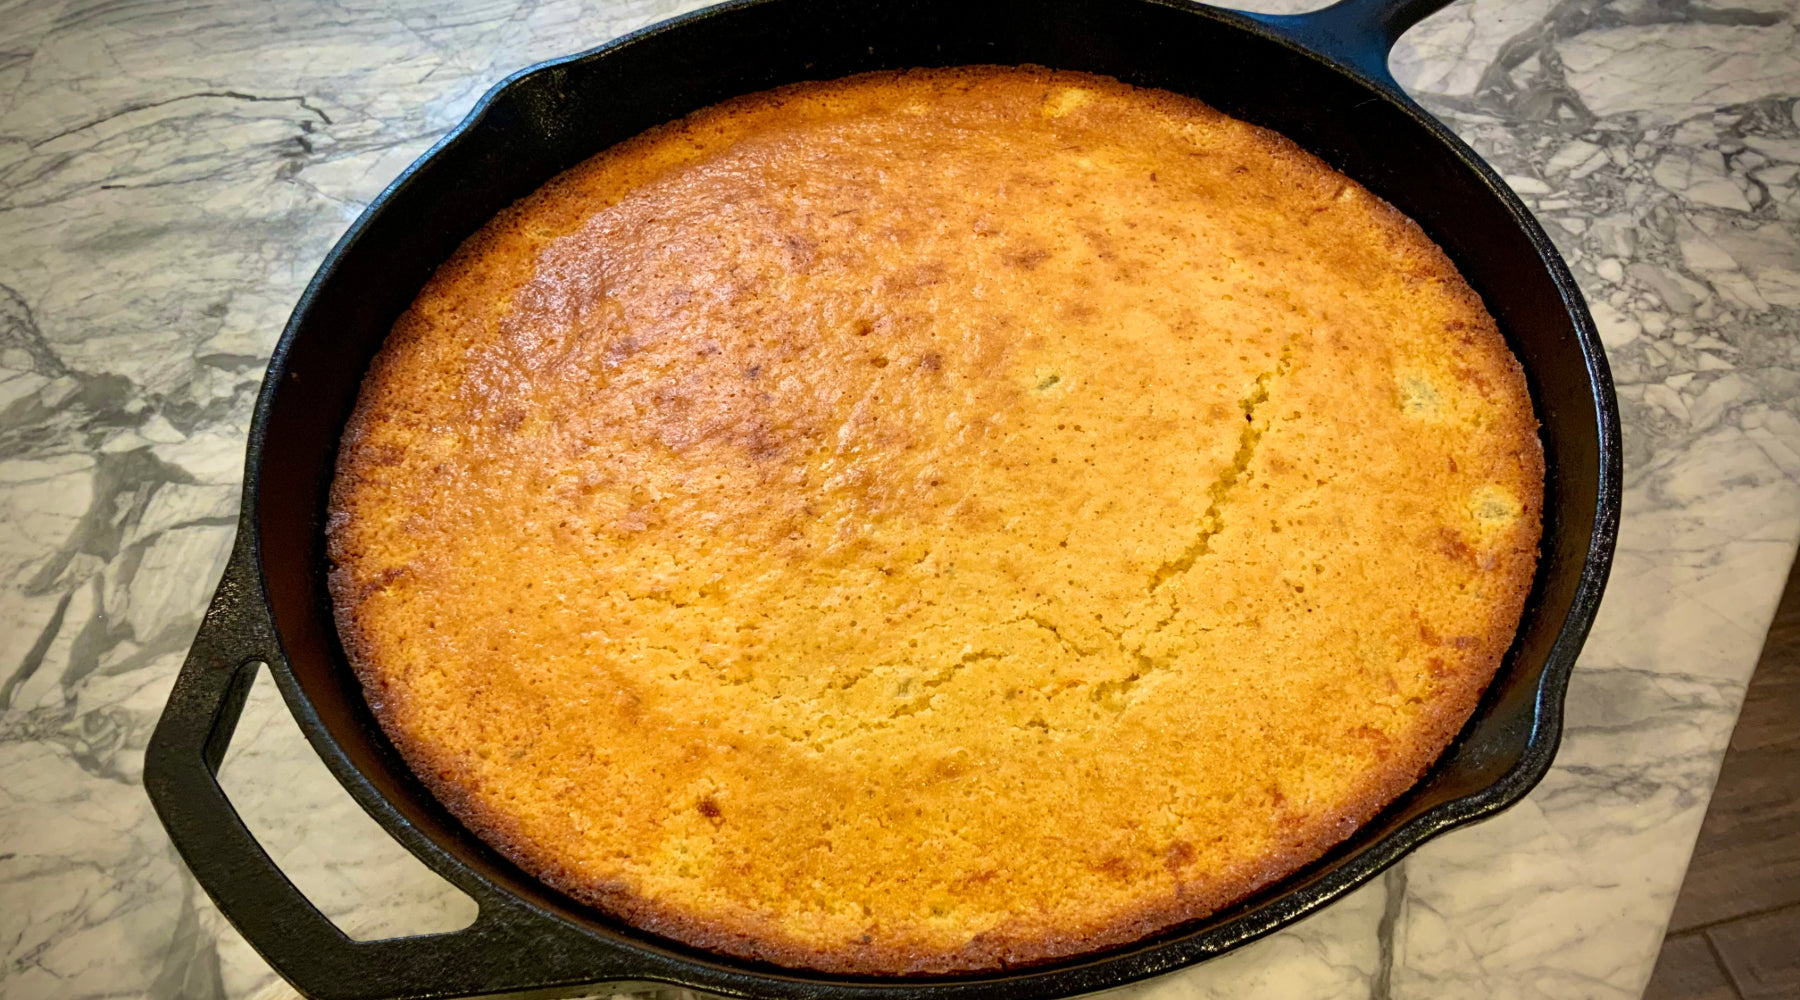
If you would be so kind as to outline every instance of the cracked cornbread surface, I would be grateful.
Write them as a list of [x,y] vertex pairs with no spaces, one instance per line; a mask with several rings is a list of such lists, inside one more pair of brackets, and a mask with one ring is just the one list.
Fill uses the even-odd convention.
[[1416,225],[1288,141],[1181,97],[1088,75],[970,67],[857,77],[738,99],[645,134],[566,172],[470,239],[427,285],[375,361],[344,439],[328,528],[339,630],[380,722],[425,782],[473,829],[545,882],[660,935],[740,956],[845,973],[947,972],[1031,963],[1126,942],[1234,901],[1310,861],[1414,782],[1461,726],[1510,642],[1536,562],[1543,466],[1523,377],[1479,300]]

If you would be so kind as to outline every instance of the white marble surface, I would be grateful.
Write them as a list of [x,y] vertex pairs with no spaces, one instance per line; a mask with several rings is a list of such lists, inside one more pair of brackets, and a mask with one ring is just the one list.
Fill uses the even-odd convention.
[[[0,0],[0,955],[5,997],[237,997],[283,990],[185,875],[139,787],[142,750],[229,546],[249,409],[266,356],[298,291],[357,210],[505,73],[698,5],[688,0],[475,0],[386,4],[355,0],[220,4],[110,0]],[[1461,0],[1405,38],[1394,61],[1400,80],[1495,164],[1542,217],[1585,288],[1613,358],[1625,417],[1628,486],[1617,570],[1570,692],[1567,737],[1553,773],[1520,807],[1443,838],[1323,914],[1227,957],[1128,991],[1147,1000],[1225,997],[1634,998],[1645,983],[1750,670],[1800,533],[1800,13],[1788,0]],[[472,908],[384,837],[332,782],[264,684],[224,772],[229,791],[279,858],[340,925],[363,937],[458,925]]]

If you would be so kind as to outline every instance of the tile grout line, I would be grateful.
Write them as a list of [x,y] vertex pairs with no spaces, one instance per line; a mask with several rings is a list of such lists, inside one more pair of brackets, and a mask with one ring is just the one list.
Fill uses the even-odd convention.
[[1744,1000],[1744,991],[1742,987],[1730,966],[1725,960],[1709,931],[1700,931],[1700,937],[1705,944],[1712,960],[1738,1000]]
[[1665,930],[1665,937],[1674,937],[1696,932],[1706,932],[1730,923],[1772,915],[1791,908],[1800,908],[1800,900],[1790,900],[1784,902],[1685,927],[1678,930]]

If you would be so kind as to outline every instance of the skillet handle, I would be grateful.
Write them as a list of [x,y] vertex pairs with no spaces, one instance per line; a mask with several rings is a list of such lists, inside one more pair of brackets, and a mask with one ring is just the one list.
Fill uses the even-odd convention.
[[[454,997],[593,981],[598,970],[606,980],[632,979],[626,969],[595,970],[594,956],[606,947],[569,948],[574,932],[499,892],[456,881],[479,902],[479,917],[468,927],[448,933],[359,942],[345,935],[296,888],[253,837],[221,789],[216,776],[261,662],[283,663],[260,579],[257,555],[241,530],[235,551],[146,750],[144,783],[155,809],[187,866],[223,913],[272,967],[305,996],[335,999]],[[570,959],[577,951],[587,956],[578,972]]]
[[1451,0],[1341,0],[1323,9],[1295,15],[1245,14],[1278,34],[1314,52],[1352,68],[1372,82],[1397,95],[1406,96],[1388,69],[1388,56],[1399,37],[1424,18],[1448,5]]

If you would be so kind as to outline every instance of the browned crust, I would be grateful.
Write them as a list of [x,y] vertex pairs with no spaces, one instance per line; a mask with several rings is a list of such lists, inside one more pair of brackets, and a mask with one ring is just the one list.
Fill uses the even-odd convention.
[[[1295,828],[1284,843],[1255,866],[1205,881],[1179,883],[1173,893],[1091,929],[1014,936],[1003,929],[978,936],[956,951],[919,951],[868,940],[830,949],[809,945],[762,921],[719,912],[698,916],[646,899],[615,885],[596,884],[571,871],[563,860],[523,835],[515,818],[486,806],[476,794],[478,778],[410,731],[398,706],[405,697],[379,669],[379,653],[358,616],[372,589],[355,583],[348,565],[356,560],[341,529],[357,512],[358,490],[379,460],[360,445],[367,425],[387,401],[385,389],[404,344],[420,334],[420,322],[409,312],[374,361],[344,436],[331,493],[327,532],[332,603],[345,650],[381,726],[422,781],[459,820],[531,875],[582,902],[683,944],[739,957],[841,974],[902,975],[959,973],[1038,964],[1122,945],[1210,914],[1284,878],[1316,860],[1417,782],[1467,722],[1507,651],[1532,581],[1542,512],[1542,495],[1527,496],[1522,520],[1530,525],[1505,555],[1507,583],[1492,604],[1491,623],[1473,647],[1458,649],[1460,664],[1445,674],[1410,743],[1395,746],[1382,767],[1367,772],[1363,791]],[[1457,290],[1479,321],[1463,336],[1499,343],[1499,332],[1453,265],[1411,220],[1383,202],[1379,207],[1392,239],[1419,257],[1421,280],[1440,281]],[[1516,460],[1526,481],[1542,484],[1544,460],[1528,413],[1512,428]],[[484,252],[485,230],[467,241],[433,278],[429,288],[453,284]],[[1485,373],[1508,383],[1502,391],[1525,397],[1524,373],[1508,354],[1509,369]],[[1266,132],[1271,147],[1297,155],[1334,174],[1281,136]],[[501,219],[523,216],[545,195],[542,191],[503,213]],[[1117,85],[1101,78],[1059,73],[1056,77],[1098,86]],[[1199,106],[1185,97],[1158,93],[1157,98],[1179,107]],[[1010,69],[972,67],[962,71],[972,76]],[[776,101],[796,88],[784,88],[765,98]],[[647,143],[661,128],[632,143]]]

